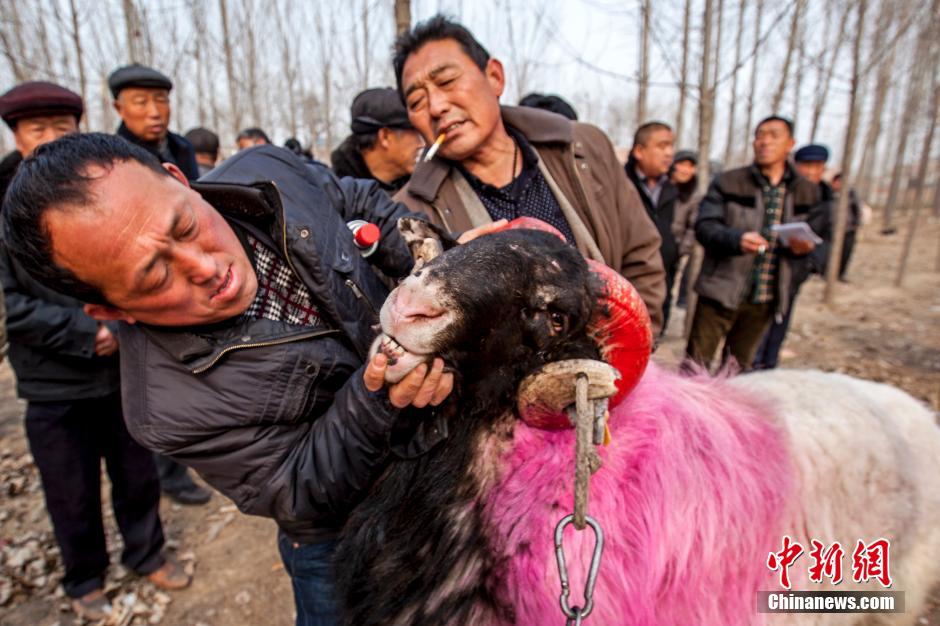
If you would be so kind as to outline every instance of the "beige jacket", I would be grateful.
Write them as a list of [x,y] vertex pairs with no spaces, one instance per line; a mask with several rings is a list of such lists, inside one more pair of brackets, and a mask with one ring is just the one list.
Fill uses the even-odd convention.
[[[627,179],[608,138],[601,130],[591,125],[574,122],[554,113],[526,107],[502,107],[503,122],[522,133],[540,156],[539,167],[553,191],[575,235],[577,248],[587,257],[601,261],[619,272],[633,284],[646,304],[652,320],[654,336],[658,336],[662,323],[662,306],[665,295],[665,276],[659,251],[660,237],[633,185]],[[413,210],[425,213],[437,224],[452,232],[459,233],[492,220],[464,177],[445,160],[439,158],[427,163],[419,163],[410,181],[394,198]]]

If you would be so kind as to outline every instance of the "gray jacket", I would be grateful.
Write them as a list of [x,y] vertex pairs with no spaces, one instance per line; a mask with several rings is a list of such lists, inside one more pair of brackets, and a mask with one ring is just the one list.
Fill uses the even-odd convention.
[[[755,164],[724,172],[713,180],[700,206],[695,228],[697,238],[706,251],[695,289],[700,296],[716,301],[727,309],[735,310],[746,295],[746,290],[756,257],[750,254],[744,254],[740,245],[741,236],[747,231],[760,231],[764,213],[763,196],[764,178]],[[784,179],[786,187],[781,222],[807,221],[816,234],[823,234],[827,218],[827,205],[820,200],[817,186],[798,175],[788,163]],[[793,271],[807,261],[807,255],[798,256],[778,244],[779,259],[776,286],[775,313],[778,318],[786,312],[789,306],[791,277]]]

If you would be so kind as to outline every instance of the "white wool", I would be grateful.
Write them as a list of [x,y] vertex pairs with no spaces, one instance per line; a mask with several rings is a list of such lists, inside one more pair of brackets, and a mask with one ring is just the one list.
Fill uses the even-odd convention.
[[[807,550],[790,570],[794,590],[883,590],[878,581],[860,585],[852,581],[852,552],[859,538],[867,543],[882,537],[890,540],[890,570],[893,581],[891,590],[905,592],[906,613],[876,616],[857,614],[776,614],[768,617],[768,625],[837,626],[866,623],[898,626],[915,624],[927,597],[940,578],[940,433],[933,412],[904,392],[890,386],[832,373],[801,370],[775,370],[738,376],[733,383],[772,400],[784,418],[797,474],[796,499],[779,534],[789,534]],[[808,582],[810,539],[817,539],[828,546],[838,539],[846,552],[843,562],[843,582],[835,587]]]

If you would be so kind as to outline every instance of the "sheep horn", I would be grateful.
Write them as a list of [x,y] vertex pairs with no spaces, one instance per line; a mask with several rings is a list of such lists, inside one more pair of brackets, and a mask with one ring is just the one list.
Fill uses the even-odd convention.
[[600,349],[603,359],[618,370],[621,376],[616,383],[617,392],[610,400],[609,406],[612,408],[621,402],[640,380],[650,359],[653,341],[650,318],[645,305],[635,288],[617,272],[597,261],[587,260],[591,270],[603,282],[603,293],[599,309],[589,326],[589,330]]
[[572,427],[571,421],[564,410],[575,402],[575,379],[581,373],[588,377],[588,398],[591,400],[610,397],[619,391],[615,382],[620,378],[619,372],[613,367],[605,362],[588,359],[571,359],[546,364],[525,378],[520,385],[517,398],[517,407],[521,418],[528,424],[535,427],[554,430]]
[[442,254],[444,250],[454,246],[456,242],[447,233],[424,220],[408,217],[401,217],[396,224],[402,238],[407,245],[415,261],[413,269],[417,270],[433,259]]

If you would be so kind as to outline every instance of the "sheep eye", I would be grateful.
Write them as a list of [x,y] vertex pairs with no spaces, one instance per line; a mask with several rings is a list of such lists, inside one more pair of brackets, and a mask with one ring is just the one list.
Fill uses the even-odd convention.
[[567,316],[561,313],[555,312],[551,312],[549,315],[550,322],[554,333],[561,333],[566,329],[567,323]]

